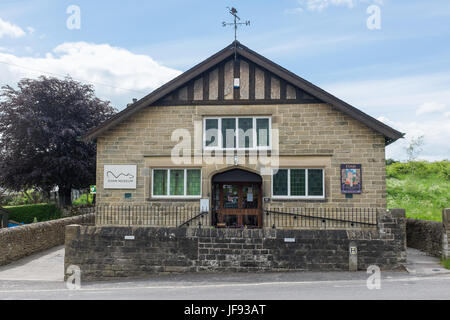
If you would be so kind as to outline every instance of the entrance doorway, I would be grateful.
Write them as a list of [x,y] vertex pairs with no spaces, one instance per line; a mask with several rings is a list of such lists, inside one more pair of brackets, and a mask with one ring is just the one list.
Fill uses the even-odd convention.
[[262,179],[259,175],[240,169],[233,169],[222,173],[218,174],[213,177],[212,182],[213,225],[220,227],[243,228],[241,227],[254,228],[262,228],[263,224],[262,217]]

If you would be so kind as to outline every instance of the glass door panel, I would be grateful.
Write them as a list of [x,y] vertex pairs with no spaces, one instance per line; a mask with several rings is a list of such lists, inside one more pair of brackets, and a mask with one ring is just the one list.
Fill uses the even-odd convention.
[[223,208],[226,209],[238,209],[239,207],[239,186],[237,185],[223,185]]
[[243,208],[246,209],[258,209],[259,191],[259,186],[257,185],[243,185]]

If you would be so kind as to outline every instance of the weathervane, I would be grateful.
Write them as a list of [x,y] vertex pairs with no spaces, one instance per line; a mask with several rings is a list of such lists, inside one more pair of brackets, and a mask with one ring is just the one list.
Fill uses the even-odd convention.
[[250,21],[248,20],[244,22],[237,22],[241,20],[240,19],[237,15],[238,11],[233,7],[230,9],[228,6],[227,9],[228,9],[230,14],[233,15],[234,19],[234,22],[230,23],[225,22],[222,22],[223,27],[230,26],[234,26],[235,34],[235,59],[236,61],[237,51],[237,30],[239,25],[244,25],[248,26],[250,25]]

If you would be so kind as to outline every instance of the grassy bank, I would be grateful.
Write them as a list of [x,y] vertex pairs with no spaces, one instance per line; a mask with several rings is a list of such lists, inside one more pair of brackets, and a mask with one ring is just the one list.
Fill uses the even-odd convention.
[[450,270],[450,259],[445,259],[447,260],[442,260],[442,264],[445,268]]
[[430,163],[422,161],[421,162],[395,163],[387,166],[387,200],[388,208],[405,208],[407,217],[427,220],[442,221],[442,209],[446,207],[450,207],[450,161],[443,161]]

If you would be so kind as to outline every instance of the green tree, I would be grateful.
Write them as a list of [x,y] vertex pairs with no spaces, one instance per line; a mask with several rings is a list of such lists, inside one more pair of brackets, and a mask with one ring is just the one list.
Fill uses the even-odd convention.
[[59,188],[60,205],[65,206],[71,204],[71,189],[76,188],[82,188],[95,183],[96,143],[87,143],[80,140],[82,134],[114,115],[116,111],[108,101],[102,101],[95,96],[92,86],[82,84],[68,77],[63,80],[51,77],[40,76],[37,80],[23,79],[18,84],[18,90],[8,86],[4,86],[0,94],[0,185],[10,190],[19,191],[37,188],[47,193],[55,187]]

